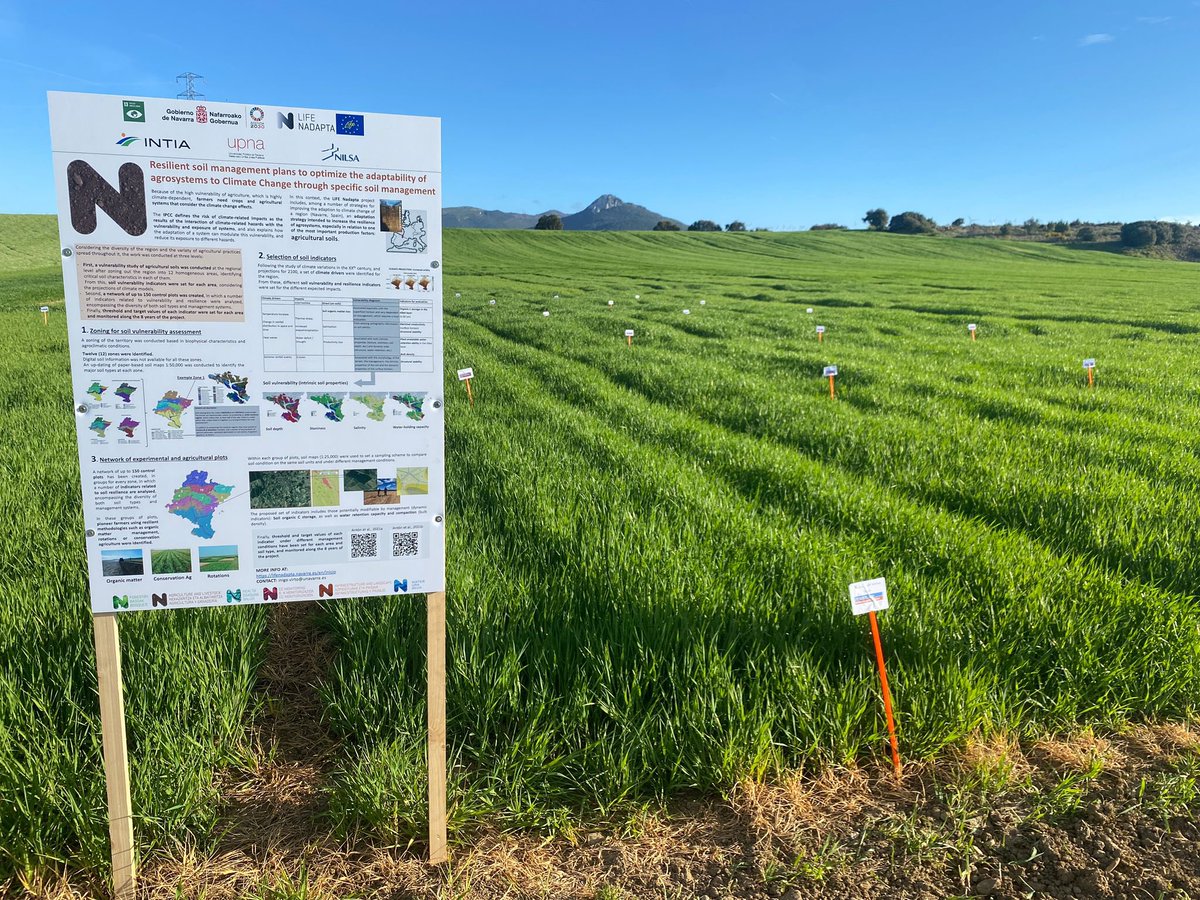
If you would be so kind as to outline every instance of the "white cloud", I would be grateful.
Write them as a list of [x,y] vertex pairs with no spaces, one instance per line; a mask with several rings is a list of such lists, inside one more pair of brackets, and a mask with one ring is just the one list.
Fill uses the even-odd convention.
[[1159,25],[1164,24],[1172,20],[1173,16],[1140,16],[1136,18],[1138,23],[1152,25]]
[[1081,47],[1091,46],[1113,42],[1115,39],[1113,35],[1106,33],[1093,33],[1085,36],[1080,39],[1078,43]]

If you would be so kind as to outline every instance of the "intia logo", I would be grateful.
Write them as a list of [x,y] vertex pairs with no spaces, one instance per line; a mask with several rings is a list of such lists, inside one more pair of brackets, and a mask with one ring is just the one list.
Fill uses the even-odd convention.
[[324,161],[336,160],[342,162],[359,162],[359,157],[355,154],[350,154],[342,153],[338,146],[331,144],[331,148],[325,148],[322,152],[326,154],[321,160]]
[[394,582],[394,592],[407,592],[408,588],[408,583],[407,579],[401,580],[397,578]]
[[121,138],[116,141],[116,144],[126,148],[136,143],[142,139],[136,136],[127,136],[122,132]]

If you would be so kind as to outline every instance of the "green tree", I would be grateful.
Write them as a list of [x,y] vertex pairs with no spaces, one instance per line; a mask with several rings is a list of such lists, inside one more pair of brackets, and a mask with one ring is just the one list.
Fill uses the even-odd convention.
[[891,218],[888,225],[888,230],[893,233],[906,234],[916,234],[931,233],[936,230],[936,223],[931,219],[919,213],[911,211],[906,211]]
[[1157,236],[1153,223],[1146,221],[1137,221],[1122,225],[1120,234],[1122,243],[1127,247],[1136,248],[1151,246],[1155,243]]
[[718,232],[722,230],[720,226],[715,222],[711,220],[697,220],[688,226],[687,230],[692,231]]
[[951,224],[951,227],[958,228],[962,227],[965,223],[965,218],[959,217],[954,220]]
[[653,228],[654,231],[680,231],[681,227],[678,223],[665,219],[659,220]]
[[1095,241],[1097,238],[1095,229],[1089,225],[1085,225],[1077,229],[1076,238],[1078,241],[1089,242]]
[[862,220],[867,223],[868,227],[873,230],[883,230],[888,227],[889,219],[887,212],[881,208],[878,208],[867,211]]
[[735,220],[724,227],[727,232],[744,232],[747,230],[745,224],[739,220]]
[[563,230],[563,224],[560,216],[556,214],[547,214],[541,216],[535,226],[535,230]]

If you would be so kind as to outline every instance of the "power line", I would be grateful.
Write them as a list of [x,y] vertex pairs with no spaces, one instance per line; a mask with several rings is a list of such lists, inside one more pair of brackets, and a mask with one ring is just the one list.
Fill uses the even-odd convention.
[[196,91],[196,82],[204,77],[190,71],[179,75],[176,78],[177,84],[183,80],[186,86],[183,91],[177,94],[177,98],[191,100],[206,98],[204,94]]

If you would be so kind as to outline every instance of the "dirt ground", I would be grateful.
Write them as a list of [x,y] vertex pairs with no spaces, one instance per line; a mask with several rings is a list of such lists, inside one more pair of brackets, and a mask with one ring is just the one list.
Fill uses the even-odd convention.
[[[909,764],[897,782],[882,746],[877,767],[827,769],[771,783],[744,782],[724,797],[686,798],[567,834],[502,833],[480,828],[452,835],[451,862],[444,870],[427,867],[422,846],[390,847],[364,840],[338,844],[325,830],[321,772],[337,749],[319,724],[319,707],[310,685],[327,660],[327,647],[302,604],[275,608],[277,634],[261,677],[269,702],[256,726],[260,769],[225,781],[224,833],[212,850],[202,854],[182,847],[141,861],[140,895],[149,898],[312,900],[331,898],[598,898],[737,898],[741,900],[821,898],[937,898],[965,896],[1008,898],[1200,898],[1200,731],[1183,725],[1142,726],[1117,736],[1076,735],[1060,742],[977,741],[935,763]],[[102,887],[70,873],[27,885],[0,885],[0,896],[72,898],[103,896]]]

